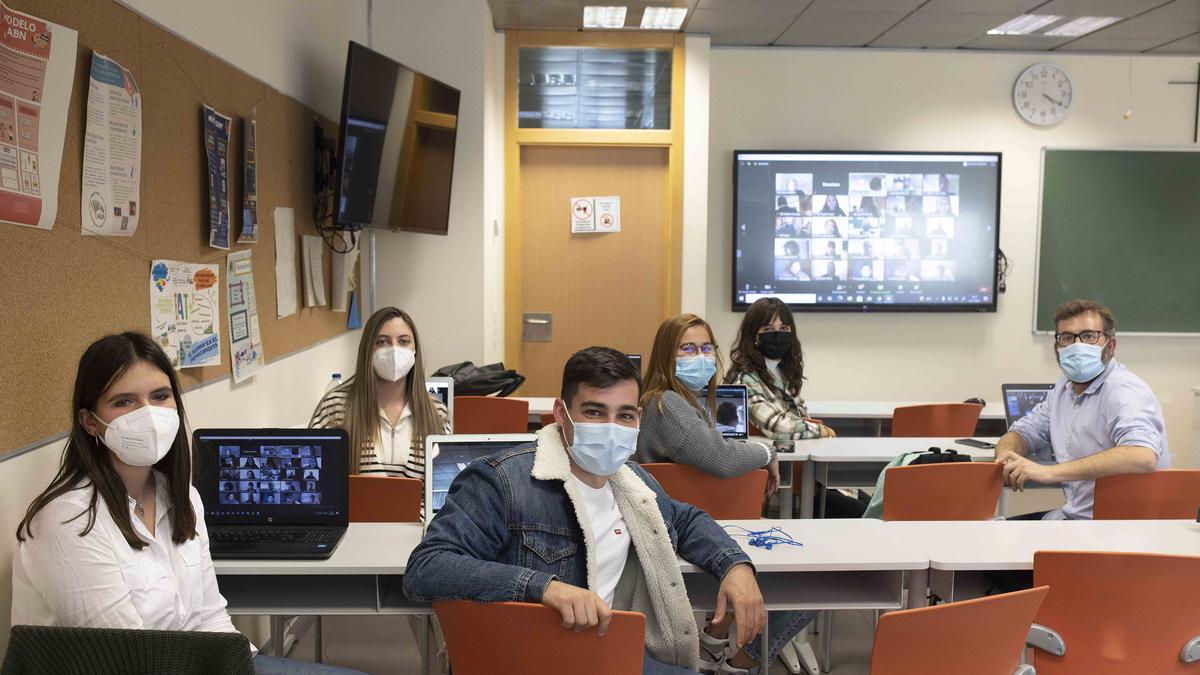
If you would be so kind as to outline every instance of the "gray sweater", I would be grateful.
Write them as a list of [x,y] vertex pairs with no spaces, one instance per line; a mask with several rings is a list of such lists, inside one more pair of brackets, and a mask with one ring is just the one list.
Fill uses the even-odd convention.
[[672,462],[690,465],[720,478],[730,478],[767,465],[774,455],[771,448],[761,442],[727,439],[709,423],[703,410],[689,404],[683,396],[673,391],[666,391],[661,395],[661,413],[658,402],[652,402],[643,409],[635,459],[639,463]]

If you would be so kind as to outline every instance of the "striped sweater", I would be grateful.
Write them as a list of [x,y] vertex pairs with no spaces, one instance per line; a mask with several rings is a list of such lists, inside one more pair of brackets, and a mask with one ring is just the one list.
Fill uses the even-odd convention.
[[[397,437],[406,425],[411,438],[410,451],[405,461],[401,463],[391,463],[380,455],[384,447],[380,436],[356,449],[359,453],[359,474],[384,474],[390,476],[423,479],[425,464],[425,439],[411,434],[412,416],[407,405],[405,411],[396,425]],[[346,409],[351,383],[347,382],[326,393],[316,407],[309,424],[309,428],[346,428]],[[451,434],[447,408],[440,400],[431,396],[436,416],[441,425],[440,433]],[[386,424],[380,412],[379,426]]]

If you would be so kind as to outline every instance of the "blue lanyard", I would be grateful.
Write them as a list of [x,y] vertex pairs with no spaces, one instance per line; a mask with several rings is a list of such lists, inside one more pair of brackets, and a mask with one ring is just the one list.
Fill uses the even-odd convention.
[[802,543],[796,540],[789,534],[778,527],[773,527],[766,530],[757,531],[749,530],[743,527],[735,525],[726,525],[723,529],[735,528],[741,532],[730,532],[731,536],[745,536],[749,545],[770,550],[776,545],[787,545],[799,547],[803,547]]

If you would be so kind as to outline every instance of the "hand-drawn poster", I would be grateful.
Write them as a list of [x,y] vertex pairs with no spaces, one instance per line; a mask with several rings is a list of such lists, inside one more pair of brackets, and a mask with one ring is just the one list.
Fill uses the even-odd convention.
[[142,107],[141,94],[131,73],[120,64],[94,51],[91,64],[81,184],[81,213],[82,233],[87,235],[132,236],[136,231],[141,208],[140,190],[142,129]]
[[238,383],[250,377],[265,365],[265,355],[263,349],[252,270],[251,251],[245,250],[227,255],[227,277],[230,348],[234,383]]
[[258,241],[257,182],[256,143],[256,121],[253,117],[249,119],[243,119],[244,167],[242,224],[237,243],[254,243]]
[[176,368],[220,365],[218,265],[196,264],[167,260],[153,260],[150,277],[151,320],[151,335],[167,353]]
[[10,9],[0,1],[0,185],[0,221],[47,230],[52,229],[57,213],[58,187],[69,105],[74,75],[78,36],[77,31]]
[[209,193],[210,246],[226,250],[230,248],[230,230],[228,168],[229,144],[231,119],[206,105],[203,109],[204,139],[207,158]]

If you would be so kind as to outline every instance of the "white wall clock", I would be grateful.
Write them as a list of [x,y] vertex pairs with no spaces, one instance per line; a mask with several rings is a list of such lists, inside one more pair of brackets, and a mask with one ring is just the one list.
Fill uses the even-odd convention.
[[1067,115],[1070,109],[1073,97],[1073,84],[1066,72],[1059,66],[1049,63],[1039,63],[1031,66],[1022,72],[1015,82],[1013,93],[1013,103],[1017,112],[1025,121],[1038,126],[1049,126],[1062,121]]

